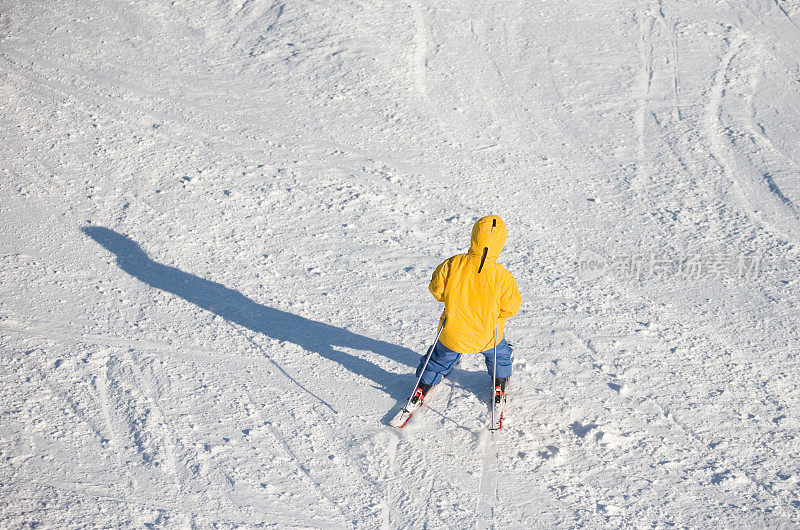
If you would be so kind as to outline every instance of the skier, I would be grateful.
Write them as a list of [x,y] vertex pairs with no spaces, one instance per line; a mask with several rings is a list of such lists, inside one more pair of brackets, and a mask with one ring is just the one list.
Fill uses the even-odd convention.
[[487,216],[478,220],[473,226],[469,251],[452,257],[440,264],[433,273],[429,288],[435,299],[445,304],[439,323],[441,333],[426,364],[427,355],[422,357],[416,371],[419,383],[411,399],[412,405],[420,405],[430,389],[436,385],[449,374],[464,353],[480,353],[484,355],[490,378],[494,372],[495,364],[494,352],[496,343],[495,401],[505,397],[506,384],[512,372],[512,349],[503,336],[506,319],[515,315],[520,308],[521,298],[516,281],[511,273],[496,261],[506,241],[507,231],[505,224],[499,216]]

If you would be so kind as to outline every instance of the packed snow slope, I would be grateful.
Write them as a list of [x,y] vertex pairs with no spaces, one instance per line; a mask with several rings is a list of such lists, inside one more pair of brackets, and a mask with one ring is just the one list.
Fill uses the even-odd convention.
[[[52,2],[34,0],[0,5],[0,353],[0,527],[83,527],[486,528],[609,526],[800,527],[800,372],[798,368],[800,193],[800,8],[799,0],[511,1],[504,0],[168,1]],[[435,334],[440,307],[426,290],[437,263],[467,248],[473,220],[490,213],[504,217],[510,238],[500,260],[518,279],[524,306],[507,328],[516,356],[505,430],[490,436],[486,433],[488,381],[481,358],[469,355],[402,432],[386,426],[412,389],[414,367]],[[720,269],[720,256],[747,267]],[[669,262],[662,274],[636,270]],[[592,255],[600,269],[579,268]]]

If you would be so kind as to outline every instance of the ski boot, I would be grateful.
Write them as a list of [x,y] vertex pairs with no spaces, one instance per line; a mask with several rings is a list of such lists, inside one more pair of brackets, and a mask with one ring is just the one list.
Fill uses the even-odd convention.
[[420,383],[420,384],[415,391],[411,399],[411,405],[421,405],[424,399],[428,392],[433,386],[425,383]]
[[506,385],[509,378],[496,378],[495,381],[495,397],[494,395],[495,404],[499,404],[503,401],[505,401],[506,396],[505,391]]

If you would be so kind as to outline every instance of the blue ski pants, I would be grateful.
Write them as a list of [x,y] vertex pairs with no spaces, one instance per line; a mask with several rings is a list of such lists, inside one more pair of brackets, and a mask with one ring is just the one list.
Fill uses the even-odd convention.
[[[450,373],[458,362],[462,354],[446,348],[441,342],[437,341],[427,365],[424,370],[420,383],[435,385]],[[497,345],[497,356],[496,377],[506,378],[511,376],[512,370],[512,347],[503,339]],[[485,356],[485,363],[490,377],[492,376],[494,365],[494,348],[479,353]],[[415,373],[418,378],[423,369],[427,355],[421,357]]]

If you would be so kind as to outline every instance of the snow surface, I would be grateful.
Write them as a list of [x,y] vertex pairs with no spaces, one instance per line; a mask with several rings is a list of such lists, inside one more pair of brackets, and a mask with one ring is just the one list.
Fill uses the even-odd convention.
[[[166,1],[51,2],[33,0],[0,5],[0,352],[0,527],[500,528],[602,526],[743,528],[800,526],[800,438],[798,344],[800,190],[800,0],[486,1]],[[509,225],[509,241],[501,259],[520,283],[524,309],[508,325],[516,356],[505,430],[490,436],[486,433],[488,380],[481,359],[473,355],[430,397],[428,405],[402,432],[386,426],[411,391],[413,367],[434,336],[439,307],[426,290],[437,263],[466,249],[473,220],[498,213]],[[616,257],[756,256],[761,261],[750,275],[603,275],[589,282],[579,274],[580,256],[588,251],[611,262]]]

